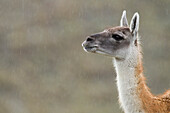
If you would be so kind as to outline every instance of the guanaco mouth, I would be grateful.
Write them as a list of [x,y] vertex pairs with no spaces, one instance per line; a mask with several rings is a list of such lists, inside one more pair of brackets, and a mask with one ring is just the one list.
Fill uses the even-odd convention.
[[98,47],[96,46],[87,46],[83,47],[85,51],[90,52],[95,52],[96,51]]
[[83,49],[87,52],[93,52],[94,53],[98,48],[98,46],[96,45],[89,45],[86,41],[82,43]]

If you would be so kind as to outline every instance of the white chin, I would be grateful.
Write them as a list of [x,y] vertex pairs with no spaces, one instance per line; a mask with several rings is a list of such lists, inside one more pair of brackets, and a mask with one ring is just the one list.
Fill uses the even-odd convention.
[[101,51],[98,51],[97,49],[96,53],[104,55],[108,55],[107,54]]

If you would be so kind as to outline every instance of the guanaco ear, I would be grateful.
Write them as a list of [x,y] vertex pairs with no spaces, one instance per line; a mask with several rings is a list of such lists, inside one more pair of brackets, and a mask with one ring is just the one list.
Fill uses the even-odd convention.
[[128,27],[128,22],[126,16],[126,10],[124,10],[122,14],[122,16],[120,22],[120,26],[121,26],[124,27],[122,26]]
[[131,32],[135,35],[138,33],[139,27],[139,14],[136,12],[133,16],[131,20],[130,27]]

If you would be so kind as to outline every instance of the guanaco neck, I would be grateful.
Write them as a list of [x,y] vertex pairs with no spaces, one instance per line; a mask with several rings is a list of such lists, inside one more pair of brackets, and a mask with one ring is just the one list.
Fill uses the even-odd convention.
[[143,74],[142,57],[140,49],[134,46],[135,47],[132,47],[131,51],[128,52],[132,53],[127,58],[122,60],[114,58],[114,63],[117,75],[117,84],[119,96],[119,99],[121,106],[125,112],[126,113],[145,113],[144,104],[142,104],[146,101],[149,101],[146,99],[150,99],[153,97],[148,88],[146,84],[145,85],[145,80]]

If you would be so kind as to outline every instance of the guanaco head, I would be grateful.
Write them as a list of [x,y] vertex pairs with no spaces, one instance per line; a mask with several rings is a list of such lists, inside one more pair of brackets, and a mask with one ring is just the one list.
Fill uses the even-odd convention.
[[139,14],[137,13],[135,13],[131,20],[130,27],[128,26],[128,22],[126,16],[126,11],[123,11],[123,13],[120,22],[120,26],[115,27],[107,29],[101,32],[93,34],[87,37],[87,38],[82,44],[83,47],[86,52],[96,53],[105,55],[113,57],[120,59],[125,59],[128,54],[130,54],[130,53],[132,49],[130,48],[137,48],[137,42],[139,23]]

